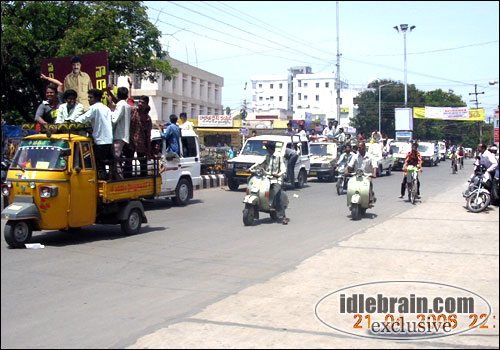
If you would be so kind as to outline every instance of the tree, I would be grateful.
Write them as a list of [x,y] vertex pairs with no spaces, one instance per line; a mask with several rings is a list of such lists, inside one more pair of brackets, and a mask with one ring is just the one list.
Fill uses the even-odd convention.
[[118,74],[136,73],[152,81],[156,80],[159,73],[163,73],[169,81],[176,71],[165,58],[169,55],[162,50],[160,42],[161,33],[149,20],[146,13],[146,8],[141,2],[129,1],[10,1],[1,3],[2,36],[1,47],[2,81],[1,108],[2,118],[9,123],[32,120],[36,108],[44,97],[44,83],[40,78],[42,59],[85,54],[104,50],[108,51],[109,69]]

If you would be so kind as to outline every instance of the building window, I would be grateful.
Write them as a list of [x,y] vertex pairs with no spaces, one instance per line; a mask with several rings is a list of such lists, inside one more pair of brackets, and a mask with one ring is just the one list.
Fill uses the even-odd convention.
[[316,95],[316,101],[319,101],[319,95]]
[[256,83],[254,82],[252,82],[252,89],[256,89]]
[[307,95],[304,95],[304,101],[307,101]]
[[298,93],[298,100],[301,100],[301,93]]
[[141,78],[140,74],[134,74],[134,82],[133,80],[134,85],[134,89],[141,89]]
[[320,87],[320,83],[316,83],[316,88],[319,88]]
[[325,87],[328,88],[329,88],[329,82],[325,82]]
[[270,84],[270,89],[273,89],[274,84]]
[[257,100],[257,96],[255,95],[252,96],[252,101],[256,101]]
[[279,96],[279,101],[282,102],[283,101],[283,97],[281,96]]
[[271,96],[270,99],[270,101],[274,101],[274,96]]
[[308,87],[308,83],[304,83],[304,86],[305,88]]
[[279,85],[280,90],[281,88],[282,90],[283,85],[281,82]]
[[259,101],[263,101],[263,97],[261,95],[259,98]]
[[259,84],[259,88],[262,88],[262,84]]
[[176,77],[175,75],[172,79],[172,89],[175,90],[176,86]]
[[115,72],[111,72],[109,75],[109,85],[117,86],[118,76]]
[[302,86],[301,81],[302,80],[298,80],[298,87],[301,87]]

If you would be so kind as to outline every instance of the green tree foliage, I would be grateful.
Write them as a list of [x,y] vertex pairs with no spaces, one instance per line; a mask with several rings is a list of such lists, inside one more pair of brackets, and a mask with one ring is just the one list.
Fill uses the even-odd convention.
[[2,117],[6,122],[13,124],[22,120],[31,121],[38,105],[44,97],[44,83],[40,78],[42,59],[85,54],[104,50],[108,51],[109,69],[119,74],[138,73],[154,82],[158,74],[162,72],[169,81],[176,71],[165,58],[168,54],[162,50],[160,42],[161,33],[148,19],[145,6],[140,2],[130,1],[9,1],[1,3],[1,20],[2,36],[1,47],[2,81],[1,109]]
[[[392,84],[381,87],[381,122],[383,135],[393,139],[395,135],[395,117],[394,108],[404,108],[404,85],[398,82],[387,80],[379,80],[369,84],[367,90],[359,94],[355,101],[358,106],[358,113],[351,121],[351,126],[356,127],[358,132],[362,132],[368,137],[374,129],[378,129],[379,85]],[[479,136],[479,127],[477,123],[466,122],[433,120],[414,119],[414,138],[422,140],[440,140],[445,139],[454,144],[462,144],[466,147],[477,147]],[[426,92],[420,91],[410,84],[408,88],[408,108],[429,106],[440,107],[462,107],[467,105],[462,99],[451,90],[447,92],[440,89]],[[489,136],[488,130],[482,134],[485,142]]]

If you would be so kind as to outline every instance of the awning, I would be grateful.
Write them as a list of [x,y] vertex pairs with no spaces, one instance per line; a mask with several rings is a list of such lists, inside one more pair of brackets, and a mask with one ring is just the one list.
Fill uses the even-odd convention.
[[196,128],[195,131],[206,132],[229,133],[239,133],[240,129],[238,128]]

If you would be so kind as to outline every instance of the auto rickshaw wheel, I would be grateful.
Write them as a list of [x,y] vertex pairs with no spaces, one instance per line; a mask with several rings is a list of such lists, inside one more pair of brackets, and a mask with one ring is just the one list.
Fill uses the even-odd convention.
[[5,226],[4,237],[8,245],[13,248],[24,248],[26,243],[30,242],[32,235],[32,229],[31,224],[27,221],[14,221],[12,220],[7,222]]
[[131,235],[139,233],[142,223],[142,214],[140,209],[134,208],[129,212],[127,220],[125,220],[121,222],[121,228],[123,232],[127,235]]

